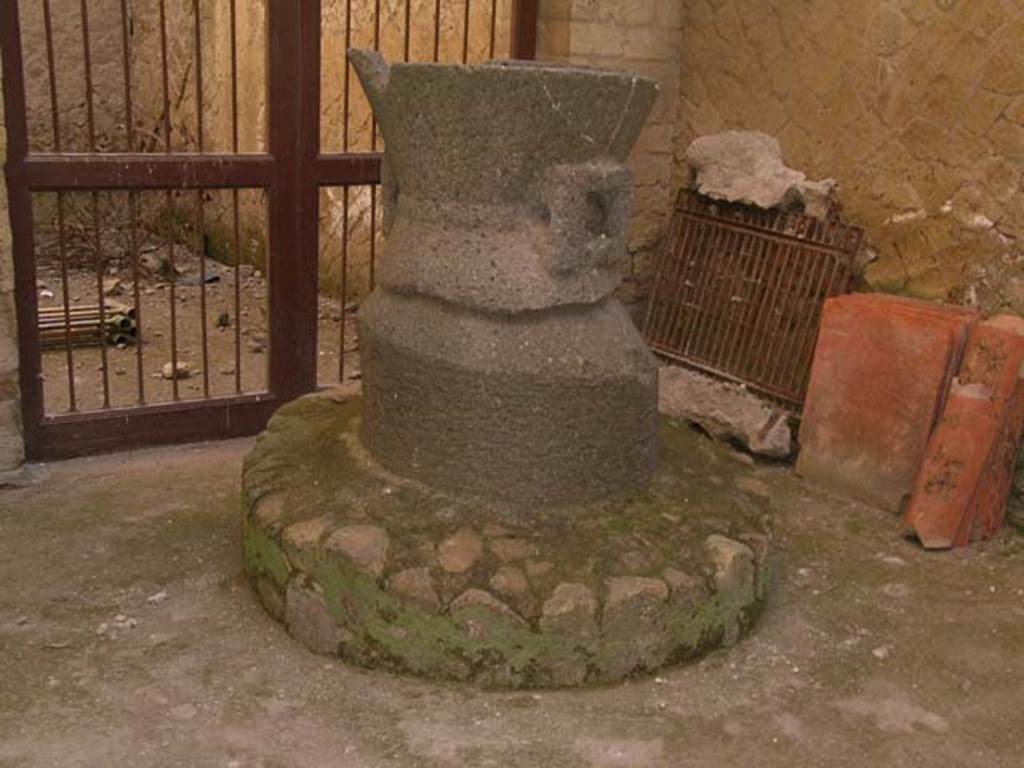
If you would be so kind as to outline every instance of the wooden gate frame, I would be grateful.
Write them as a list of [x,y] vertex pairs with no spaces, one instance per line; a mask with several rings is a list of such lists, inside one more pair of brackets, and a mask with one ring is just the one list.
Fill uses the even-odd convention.
[[[24,438],[27,459],[50,460],[134,447],[246,436],[260,431],[277,407],[317,387],[319,187],[380,183],[380,153],[320,153],[321,0],[268,0],[268,48],[269,154],[30,153],[18,0],[1,0],[0,5],[0,48],[8,147],[5,167],[12,236]],[[32,206],[33,192],[168,189],[184,190],[262,188],[269,192],[269,393],[234,396],[52,416],[45,415],[37,318],[36,272]],[[535,58],[538,0],[513,0],[512,54],[516,58]]]

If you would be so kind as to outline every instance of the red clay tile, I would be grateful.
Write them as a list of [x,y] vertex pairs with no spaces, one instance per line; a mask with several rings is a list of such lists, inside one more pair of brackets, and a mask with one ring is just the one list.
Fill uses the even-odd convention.
[[801,450],[797,465],[797,473],[838,491],[896,513],[911,490],[927,446],[928,438],[940,414],[948,387],[960,359],[966,335],[979,316],[971,310],[877,294],[854,294],[830,299],[825,305],[800,432]]
[[914,491],[904,519],[906,528],[916,534],[924,547],[930,549],[946,549],[967,544],[971,534],[971,510],[975,508],[980,479],[984,476],[994,446],[998,439],[1001,425],[993,409],[990,390],[980,384],[965,385],[955,381],[941,420],[931,436],[921,470],[915,482]]
[[967,545],[970,541],[992,536],[1002,525],[1024,422],[1024,319],[1011,316],[1000,316],[977,324],[972,330],[954,389],[939,425],[933,434],[905,521],[928,549]]
[[1024,318],[1003,314],[978,325],[971,339],[960,375],[960,379],[982,381],[991,389],[993,408],[999,415],[1001,427],[997,443],[993,447],[986,473],[980,482],[975,504],[971,512],[971,540],[990,538],[1002,528],[1024,425]]

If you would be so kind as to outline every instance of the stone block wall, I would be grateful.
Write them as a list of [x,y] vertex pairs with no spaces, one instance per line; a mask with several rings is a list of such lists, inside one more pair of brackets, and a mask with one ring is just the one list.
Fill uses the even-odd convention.
[[657,251],[666,231],[673,194],[673,145],[676,136],[685,2],[681,0],[541,0],[538,39],[538,58],[582,65],[626,70],[653,78],[660,84],[658,99],[629,160],[635,183],[634,214],[630,242],[630,261],[627,265],[622,297],[627,304],[638,310],[649,284]]
[[779,137],[788,163],[816,177],[836,177],[846,217],[864,227],[876,260],[866,268],[865,279],[872,288],[926,298],[960,301],[991,311],[1024,312],[1024,56],[1024,5],[1013,0],[819,0],[687,0],[682,6],[681,73],[676,143],[677,181],[683,177],[685,148],[694,137],[726,129],[761,130]]
[[[23,460],[18,382],[18,350],[14,317],[13,276],[13,267],[6,184],[0,182],[0,472],[17,467]],[[6,158],[7,142],[3,100],[0,98],[0,160]]]

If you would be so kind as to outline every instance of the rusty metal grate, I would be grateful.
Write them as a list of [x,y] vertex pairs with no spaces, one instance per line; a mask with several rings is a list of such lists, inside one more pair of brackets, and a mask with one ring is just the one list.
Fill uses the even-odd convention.
[[656,353],[751,387],[797,410],[802,407],[823,304],[826,298],[847,292],[854,257],[864,236],[860,229],[843,223],[835,215],[822,220],[800,213],[761,210],[738,204],[721,203],[684,190],[678,199],[665,252],[658,267],[645,319],[644,334]]

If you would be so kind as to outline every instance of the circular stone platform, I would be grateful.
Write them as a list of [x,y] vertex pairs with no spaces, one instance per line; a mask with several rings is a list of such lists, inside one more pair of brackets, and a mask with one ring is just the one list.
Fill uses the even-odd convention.
[[316,394],[287,405],[276,414],[246,460],[243,479],[244,553],[247,573],[267,611],[314,652],[339,655],[357,665],[507,688],[570,686],[611,682],[695,657],[710,649],[733,643],[752,624],[764,601],[770,522],[766,501],[754,491],[742,491],[744,469],[686,426],[663,420],[659,434],[660,466],[649,488],[611,501],[539,512],[532,517],[473,498],[457,498],[380,469],[359,443],[360,399]]

